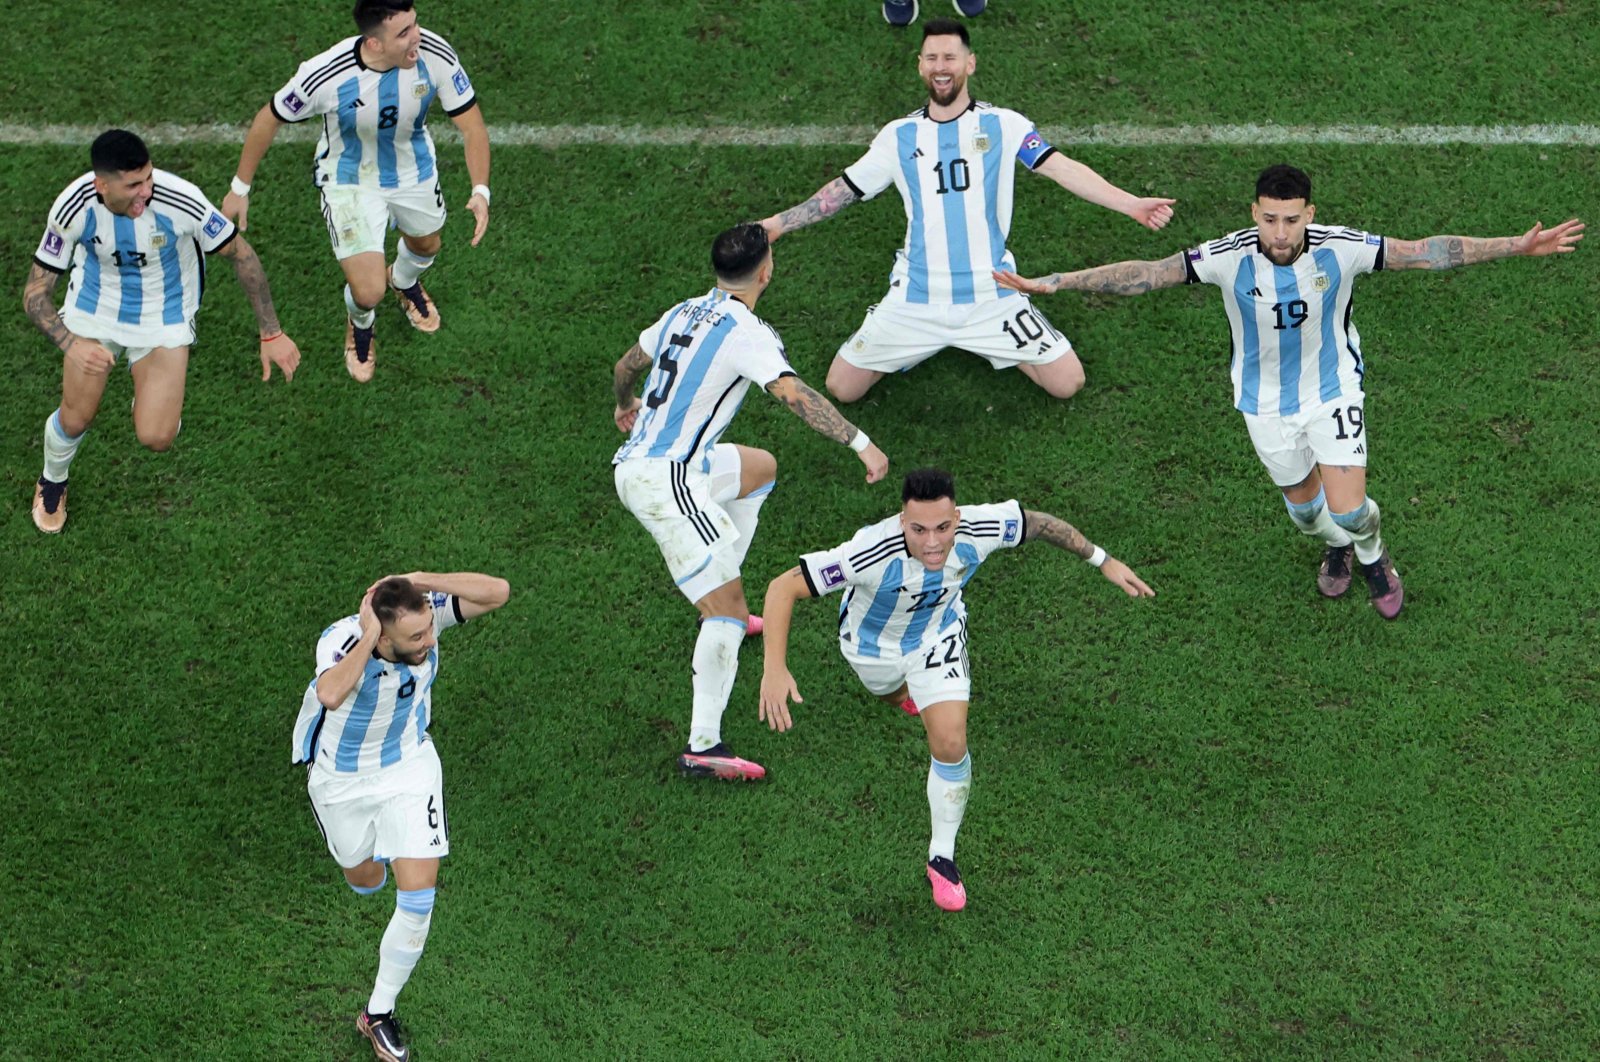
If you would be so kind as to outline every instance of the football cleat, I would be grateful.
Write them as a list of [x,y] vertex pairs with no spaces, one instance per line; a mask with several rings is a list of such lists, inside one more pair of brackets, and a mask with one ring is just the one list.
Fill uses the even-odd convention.
[[56,534],[61,532],[66,521],[67,511],[65,500],[68,485],[65,481],[58,483],[41,478],[37,482],[32,507],[32,519],[38,529],[46,534]]
[[373,378],[375,367],[375,342],[372,328],[357,328],[352,321],[347,320],[347,329],[345,341],[345,364],[350,375],[359,382],[368,382]]
[[358,1030],[370,1041],[377,1057],[384,1062],[409,1062],[409,1051],[403,1042],[398,1024],[393,1013],[370,1015],[364,1006],[356,1021]]
[[710,748],[697,753],[686,747],[677,760],[678,767],[683,774],[690,777],[710,777],[731,781],[753,781],[763,779],[766,772],[760,765],[736,756],[722,742]]
[[918,5],[917,0],[883,0],[882,7],[882,13],[886,22],[893,26],[908,26],[918,18]]
[[1371,604],[1384,619],[1391,620],[1397,617],[1402,610],[1404,596],[1403,583],[1386,549],[1375,563],[1360,565],[1368,585]]
[[393,286],[392,266],[389,271],[389,287],[396,293],[398,300],[410,323],[416,329],[424,333],[436,333],[440,326],[440,319],[434,302],[424,289],[419,280],[410,287],[403,289]]
[[1326,547],[1316,580],[1319,593],[1328,598],[1339,598],[1348,590],[1352,580],[1352,561],[1353,547],[1349,545]]
[[960,911],[966,906],[966,893],[954,860],[940,856],[929,860],[927,867],[927,875],[932,887],[933,900],[937,906],[946,911]]
[[954,6],[958,14],[967,17],[975,17],[985,12],[987,0],[954,0]]

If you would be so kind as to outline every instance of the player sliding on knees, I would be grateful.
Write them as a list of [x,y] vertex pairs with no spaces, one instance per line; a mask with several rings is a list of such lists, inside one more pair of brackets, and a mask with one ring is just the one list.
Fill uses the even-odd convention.
[[1310,178],[1298,169],[1280,163],[1260,173],[1251,210],[1256,225],[1159,261],[1127,261],[1080,271],[1027,279],[1009,271],[996,271],[996,281],[1014,290],[1040,295],[1066,289],[1128,295],[1202,282],[1220,287],[1232,332],[1233,397],[1261,462],[1283,496],[1291,520],[1300,531],[1325,543],[1316,586],[1325,597],[1341,597],[1350,586],[1352,549],[1367,584],[1370,603],[1384,619],[1395,619],[1403,607],[1403,584],[1381,536],[1379,505],[1367,495],[1366,474],[1370,448],[1360,338],[1350,316],[1353,282],[1360,274],[1383,269],[1446,269],[1514,256],[1540,256],[1571,252],[1582,238],[1584,224],[1574,218],[1547,230],[1539,223],[1520,236],[1481,238],[1441,235],[1408,242],[1344,227],[1315,225]]
[[[759,764],[735,756],[721,738],[721,724],[737,670],[737,650],[747,633],[759,633],[760,618],[749,615],[740,574],[763,504],[775,486],[777,463],[771,452],[719,442],[752,382],[764,388],[820,434],[852,448],[866,467],[868,483],[883,479],[889,463],[884,453],[791,370],[779,334],[753,312],[773,273],[773,254],[760,224],[744,224],[719,234],[711,247],[716,286],[704,295],[684,300],[644,331],[614,368],[615,423],[630,436],[613,458],[618,497],[655,539],[678,589],[696,606],[702,618],[693,655],[692,712],[688,742],[677,762],[684,774],[753,781],[766,773]],[[643,401],[633,393],[640,377],[647,373]]]
[[[357,0],[352,13],[359,32],[307,61],[255,116],[245,140],[231,190],[222,202],[224,211],[246,230],[250,190],[257,168],[282,124],[323,117],[314,173],[329,238],[347,282],[343,293],[348,315],[345,342],[346,369],[359,383],[371,380],[375,370],[375,310],[387,291],[392,291],[413,327],[424,334],[439,330],[439,312],[420,280],[441,249],[446,212],[438,171],[438,156],[425,121],[436,96],[460,133],[472,189],[466,207],[474,216],[473,247],[482,239],[489,222],[490,141],[474,88],[450,44],[418,25],[413,0]],[[401,232],[393,265],[385,268],[385,235],[391,223]]]
[[380,943],[376,980],[368,1002],[357,1017],[357,1026],[383,1062],[403,1062],[410,1057],[394,1013],[396,999],[420,958],[429,932],[441,858],[449,854],[448,823],[442,789],[442,768],[427,729],[432,717],[431,690],[439,670],[438,633],[505,605],[511,589],[504,579],[476,573],[434,574],[420,572],[385,578],[369,587],[357,612],[334,623],[321,634],[316,649],[316,676],[306,690],[294,730],[293,763],[308,763],[307,786],[318,827],[352,890],[363,896],[379,892],[393,869],[397,906]]
[[[61,406],[45,421],[44,466],[33,497],[32,519],[41,532],[58,533],[64,528],[69,468],[98,410],[114,364],[125,356],[134,387],[133,420],[138,441],[153,451],[167,451],[180,430],[188,361],[204,284],[203,252],[230,260],[258,321],[263,382],[275,364],[289,381],[299,364],[299,349],[281,330],[261,260],[235,227],[193,184],[152,165],[146,144],[130,131],[110,130],[96,139],[90,149],[91,171],[73,182],[55,200],[23,291],[27,316],[64,354]],[[59,315],[52,296],[61,273],[72,273]]]
[[760,689],[759,715],[773,730],[786,731],[794,725],[788,701],[802,702],[786,660],[794,602],[844,589],[846,593],[838,631],[841,653],[870,693],[922,718],[932,759],[926,783],[932,827],[926,870],[936,905],[952,912],[965,907],[966,891],[955,862],[955,842],[968,800],[971,772],[967,727],[970,681],[963,588],[993,551],[1041,540],[1085,559],[1130,597],[1153,597],[1155,592],[1129,568],[1064,521],[1050,514],[1024,509],[1015,501],[957,508],[952,475],[939,469],[920,469],[905,476],[902,512],[865,528],[840,547],[803,555],[799,565],[770,582],[765,599],[765,666]]

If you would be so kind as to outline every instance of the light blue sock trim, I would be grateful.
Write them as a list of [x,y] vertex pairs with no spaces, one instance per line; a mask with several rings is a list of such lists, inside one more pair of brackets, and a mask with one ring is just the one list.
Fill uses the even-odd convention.
[[947,782],[956,782],[969,781],[971,776],[971,765],[970,752],[963,756],[962,760],[956,763],[946,763],[935,758],[931,758],[932,768],[936,776]]
[[77,436],[72,436],[65,433],[60,421],[60,407],[50,417],[49,424],[54,433],[61,439],[69,443],[75,443],[81,439],[85,433],[81,433]]
[[713,558],[708,556],[694,571],[679,579],[675,580],[676,585],[681,587],[689,581],[697,576],[707,568]]
[[717,616],[705,617],[704,622],[708,623],[717,622],[721,622],[731,624],[736,626],[742,631],[746,631],[748,626],[746,622],[729,617]]
[[396,906],[400,909],[416,915],[427,915],[431,913],[435,902],[436,887],[418,890],[397,890]]
[[762,497],[769,493],[775,488],[775,479],[753,490],[741,498],[735,500],[751,500]]
[[1331,517],[1335,524],[1347,531],[1357,530],[1367,516],[1369,509],[1368,502],[1365,498],[1362,504],[1355,510],[1348,513],[1338,513],[1330,512]]
[[350,885],[351,889],[358,894],[363,895],[371,895],[383,889],[387,882],[387,867],[385,866],[382,878],[378,884],[370,887],[357,886],[353,884]]
[[1325,497],[1325,489],[1319,488],[1318,494],[1311,500],[1301,503],[1291,502],[1285,495],[1284,500],[1287,509],[1291,516],[1304,522],[1309,523],[1313,521],[1326,504]]

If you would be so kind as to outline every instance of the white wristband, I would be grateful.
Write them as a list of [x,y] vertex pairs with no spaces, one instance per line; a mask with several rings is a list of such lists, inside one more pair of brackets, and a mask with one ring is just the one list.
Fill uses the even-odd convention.
[[488,186],[479,184],[472,187],[471,194],[475,196],[481,196],[487,204],[491,202],[490,190]]
[[1107,559],[1108,555],[1102,547],[1096,545],[1093,550],[1092,554],[1086,559],[1088,563],[1097,568],[1101,567]]
[[850,441],[848,445],[855,453],[862,453],[871,443],[869,438],[862,430],[858,429],[856,434]]
[[231,180],[231,191],[236,195],[242,197],[247,197],[251,190],[251,185],[244,182],[236,175]]

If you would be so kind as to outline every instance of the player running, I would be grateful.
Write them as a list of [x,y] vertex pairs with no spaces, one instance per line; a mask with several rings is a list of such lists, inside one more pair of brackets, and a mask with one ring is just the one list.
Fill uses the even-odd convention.
[[1128,295],[1184,284],[1207,283],[1220,287],[1232,334],[1232,377],[1235,407],[1242,413],[1257,455],[1282,493],[1291,520],[1304,533],[1326,543],[1316,583],[1324,597],[1341,597],[1350,586],[1352,548],[1368,587],[1370,603],[1384,619],[1395,619],[1403,607],[1403,584],[1380,535],[1380,507],[1365,491],[1370,438],[1365,430],[1364,362],[1358,333],[1351,318],[1353,282],[1360,274],[1383,269],[1445,269],[1517,255],[1538,256],[1574,251],[1585,226],[1575,218],[1546,231],[1540,223],[1519,237],[1483,238],[1440,235],[1414,241],[1398,240],[1344,227],[1315,225],[1309,176],[1282,163],[1260,173],[1251,210],[1256,225],[1159,261],[1130,261],[1027,280],[1010,271],[997,271],[994,278],[1007,288],[1037,294],[1069,289]]
[[[853,449],[866,467],[868,483],[883,479],[889,463],[885,455],[790,369],[779,334],[753,312],[773,273],[773,258],[764,229],[753,222],[723,232],[714,240],[711,257],[717,285],[704,295],[683,301],[646,329],[614,368],[615,423],[630,436],[612,459],[618,497],[655,539],[679,590],[696,606],[702,617],[693,656],[692,717],[688,742],[677,762],[685,774],[755,781],[766,774],[761,765],[735,756],[722,740],[720,726],[736,674],[738,647],[748,631],[759,633],[759,617],[750,617],[740,576],[762,506],[775,485],[777,460],[764,449],[719,443],[752,381],[783,402],[817,432]],[[633,393],[637,381],[648,372],[643,401]]]
[[803,555],[799,565],[770,582],[765,599],[765,666],[760,689],[759,715],[774,730],[787,731],[793,724],[788,701],[802,702],[786,660],[794,602],[844,589],[839,625],[840,651],[870,693],[922,718],[932,760],[926,784],[932,822],[927,871],[935,904],[952,912],[964,908],[967,894],[954,859],[955,840],[969,798],[971,770],[966,731],[970,685],[963,589],[993,551],[1041,540],[1082,557],[1131,597],[1154,597],[1154,592],[1129,568],[1064,521],[1047,513],[1022,509],[1016,501],[956,508],[953,476],[939,469],[920,469],[905,476],[902,512],[862,529],[840,547]]
[[1028,300],[995,285],[990,270],[1015,267],[1006,243],[1011,225],[1015,170],[1018,162],[1089,201],[1127,215],[1150,229],[1161,229],[1172,218],[1172,199],[1137,198],[1051,147],[1022,114],[970,98],[967,81],[977,68],[967,29],[958,21],[943,18],[926,23],[917,66],[931,97],[921,109],[882,128],[865,155],[807,201],[763,221],[771,239],[827,218],[854,202],[874,197],[893,184],[902,196],[907,219],[906,237],[892,271],[889,291],[837,353],[827,374],[826,387],[841,402],[857,401],[886,373],[905,371],[948,346],[975,352],[997,369],[1015,367],[1054,397],[1068,398],[1082,387],[1085,373],[1071,345]]
[[[346,370],[361,383],[371,379],[375,370],[374,313],[387,288],[394,291],[412,326],[427,334],[439,330],[440,313],[419,279],[440,251],[446,214],[434,144],[426,126],[427,113],[436,97],[461,133],[472,190],[466,205],[477,221],[470,244],[477,246],[489,221],[490,143],[475,91],[454,50],[442,38],[418,26],[413,0],[357,0],[353,15],[359,32],[304,63],[252,120],[223,210],[246,230],[249,192],[259,163],[282,125],[322,117],[314,174],[329,237],[347,281],[344,294],[348,315],[345,345]],[[392,267],[385,268],[385,236],[391,220],[401,233]]]
[[[111,129],[97,138],[90,148],[91,171],[71,183],[54,201],[23,290],[27,316],[64,354],[61,404],[44,423],[44,466],[32,501],[32,519],[41,532],[59,533],[66,523],[69,467],[98,411],[113,365],[124,356],[134,383],[133,421],[139,442],[155,452],[168,450],[180,429],[189,354],[204,285],[203,255],[218,254],[231,261],[255,313],[259,331],[263,382],[275,364],[289,380],[300,362],[297,346],[281,330],[263,266],[250,245],[195,185],[153,165],[146,144],[132,132]],[[66,297],[59,315],[52,296],[60,275],[71,270]]]
[[293,735],[293,763],[308,763],[308,790],[319,830],[353,891],[368,896],[382,889],[392,866],[396,884],[396,909],[381,940],[375,986],[356,1023],[384,1062],[403,1062],[410,1056],[393,1013],[395,1002],[421,955],[431,925],[440,859],[449,854],[448,823],[442,791],[442,767],[427,730],[432,717],[431,690],[438,672],[437,636],[441,631],[503,606],[510,594],[504,579],[474,573],[434,574],[420,573],[384,578],[368,589],[356,614],[337,621],[322,633],[316,648],[316,676],[306,690]]

